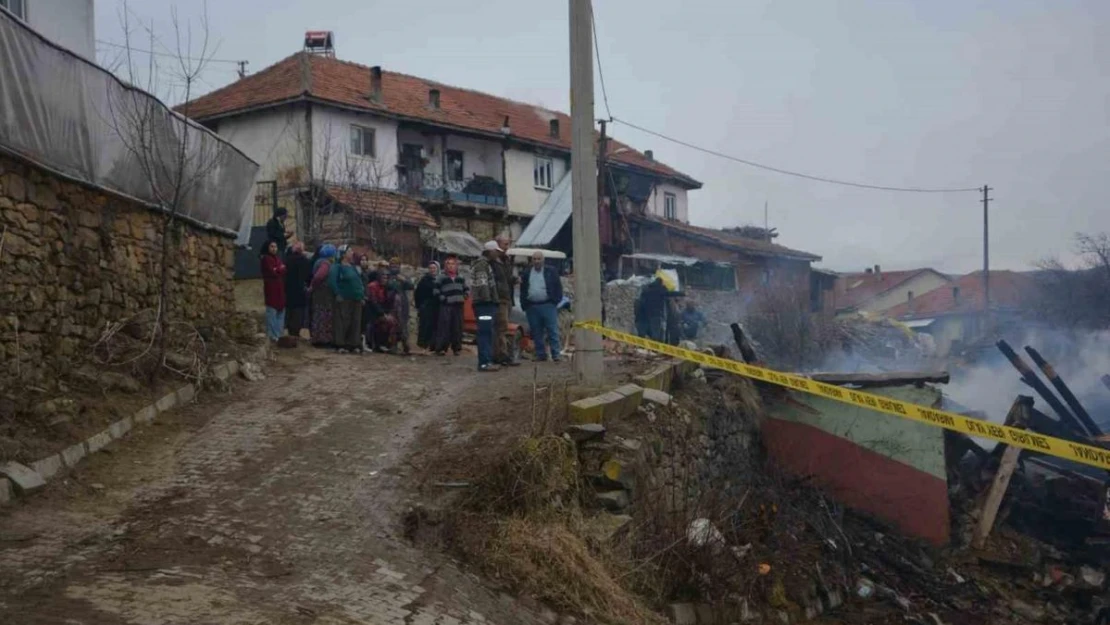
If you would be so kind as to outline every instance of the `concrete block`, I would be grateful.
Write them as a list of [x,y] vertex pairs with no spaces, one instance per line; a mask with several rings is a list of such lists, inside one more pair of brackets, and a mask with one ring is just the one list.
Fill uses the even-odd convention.
[[634,413],[641,404],[643,399],[644,388],[634,384],[625,384],[612,391],[626,398],[622,404],[620,418],[626,417]]
[[177,394],[177,402],[179,406],[191,402],[195,397],[196,393],[196,389],[193,384],[189,384],[178,389]]
[[663,391],[652,388],[645,388],[643,391],[643,399],[646,401],[664,406],[668,406],[671,401],[672,397],[670,394]]
[[668,606],[668,614],[673,625],[698,625],[697,614],[693,604],[685,603],[673,603]]
[[669,392],[671,388],[673,375],[673,368],[671,364],[665,364],[656,367],[646,373],[633,378],[634,382],[642,388],[649,388],[659,390],[665,392]]
[[60,455],[56,454],[31,463],[31,468],[45,480],[48,480],[55,476],[63,467],[63,462]]
[[14,493],[11,481],[6,478],[0,478],[0,507],[11,503],[14,497]]
[[151,404],[137,411],[132,417],[134,424],[149,424],[156,418],[158,411],[154,404]]
[[44,487],[46,483],[42,476],[32,469],[22,464],[12,461],[7,462],[7,463],[0,465],[0,475],[6,476],[20,493],[27,493]]
[[573,441],[577,443],[600,439],[604,437],[606,433],[606,428],[602,425],[598,423],[584,423],[580,424],[573,424],[568,427],[566,431]]
[[84,441],[63,450],[60,455],[65,466],[72,469],[87,455],[87,448]]
[[164,396],[156,402],[155,406],[159,412],[164,412],[171,410],[177,406],[178,397],[176,392],[171,392]]
[[601,423],[603,419],[603,415],[605,402],[601,396],[596,396],[575,401],[570,404],[570,418],[572,422],[577,424],[592,423]]
[[86,445],[90,454],[95,453],[112,443],[113,439],[110,430],[106,430],[92,436],[86,440]]
[[109,432],[113,439],[120,439],[127,435],[131,430],[133,426],[133,422],[132,417],[128,416],[109,425]]
[[225,381],[229,379],[231,375],[227,362],[213,367],[212,372],[213,377],[221,381]]

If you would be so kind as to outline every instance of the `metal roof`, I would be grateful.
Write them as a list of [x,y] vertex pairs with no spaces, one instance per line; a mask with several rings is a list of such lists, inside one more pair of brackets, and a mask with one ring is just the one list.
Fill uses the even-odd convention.
[[569,169],[554,188],[537,213],[529,223],[515,243],[518,247],[543,247],[550,244],[570,218],[572,213],[572,196],[571,173]]
[[624,255],[625,258],[645,260],[649,260],[668,265],[674,265],[691,266],[698,263],[712,264],[722,266],[731,266],[730,263],[700,259],[698,258],[674,255],[653,253],[636,253]]

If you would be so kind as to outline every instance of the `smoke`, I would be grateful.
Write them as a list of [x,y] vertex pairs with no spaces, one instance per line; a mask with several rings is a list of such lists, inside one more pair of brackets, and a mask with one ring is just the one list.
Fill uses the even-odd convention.
[[[1100,427],[1110,430],[1110,391],[1101,382],[1101,375],[1110,374],[1110,331],[1072,331],[1037,328],[1025,330],[1018,340],[1008,340],[1015,350],[1055,393],[1053,386],[1040,372],[1024,350],[1026,344],[1037,350],[1055,369]],[[1020,380],[1020,375],[998,350],[994,347],[972,366],[951,370],[952,380],[944,389],[945,395],[969,409],[983,411],[990,420],[1002,423],[1017,394],[1033,396],[1038,409],[1052,417],[1057,417],[1035,391]]]

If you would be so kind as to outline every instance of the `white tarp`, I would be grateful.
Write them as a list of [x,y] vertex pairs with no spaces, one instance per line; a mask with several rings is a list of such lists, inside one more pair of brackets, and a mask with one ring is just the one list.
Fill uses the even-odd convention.
[[214,133],[174,113],[154,96],[121,82],[111,73],[54,44],[5,12],[0,10],[0,149],[67,177],[127,196],[158,210],[170,210],[176,192],[180,194],[178,214],[185,219],[230,235],[238,235],[245,219],[249,219],[257,164]]

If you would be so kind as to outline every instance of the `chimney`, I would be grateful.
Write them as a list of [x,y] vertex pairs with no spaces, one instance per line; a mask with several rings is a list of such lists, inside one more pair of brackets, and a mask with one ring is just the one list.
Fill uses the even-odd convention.
[[653,161],[654,159],[653,151],[651,150],[645,150],[644,153],[645,158],[649,161]]
[[953,299],[955,303],[959,303],[960,289],[958,286],[952,286],[952,293]]
[[501,129],[501,133],[507,135],[511,134],[510,120],[509,116],[505,116]]
[[881,267],[879,264],[875,264],[877,265],[874,265],[874,272],[878,277],[881,282],[882,276],[881,271]]
[[370,68],[370,85],[371,83],[369,99],[373,102],[381,104],[382,98],[382,71],[380,66],[374,66]]
[[555,138],[559,138],[560,135],[559,120],[556,118],[549,121],[549,131],[550,137]]
[[866,267],[864,273],[869,275],[870,274],[873,272],[873,268],[871,267]]
[[437,89],[430,89],[428,93],[428,105],[430,109],[437,110],[440,108],[440,91]]

